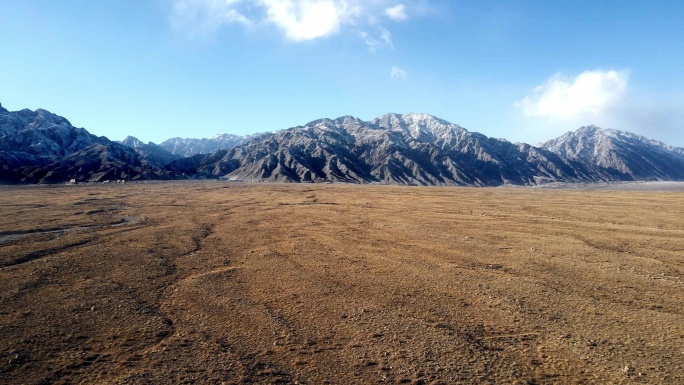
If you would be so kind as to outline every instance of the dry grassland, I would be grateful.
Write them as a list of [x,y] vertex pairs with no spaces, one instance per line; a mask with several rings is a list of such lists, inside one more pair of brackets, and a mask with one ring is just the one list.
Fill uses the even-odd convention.
[[558,383],[684,383],[684,193],[316,185],[236,184],[192,183],[0,188],[0,383],[29,384],[291,383],[296,384],[409,383],[417,384]]

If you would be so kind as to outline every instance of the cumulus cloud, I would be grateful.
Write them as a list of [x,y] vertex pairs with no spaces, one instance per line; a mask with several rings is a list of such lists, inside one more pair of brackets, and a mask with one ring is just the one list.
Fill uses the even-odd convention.
[[[280,29],[288,40],[298,42],[309,41],[334,35],[346,27],[362,38],[373,52],[383,42],[391,47],[393,45],[390,32],[378,25],[378,20],[383,14],[393,20],[402,21],[407,19],[407,7],[403,4],[391,6],[393,0],[218,0],[171,0],[173,5],[170,21],[173,26],[195,32],[211,33],[226,25],[235,24],[246,26],[273,25]],[[366,32],[357,32],[364,29],[363,26],[382,29],[376,37],[372,37]],[[428,0],[405,0],[409,3],[416,2],[412,7],[419,13],[420,5],[426,4]]]
[[513,105],[522,109],[524,116],[546,117],[563,120],[572,120],[580,118],[586,118],[599,117],[617,105],[626,96],[628,75],[623,71],[610,70],[606,71],[596,70],[592,71],[586,71],[569,80],[560,75],[554,75],[544,84],[533,89],[530,95],[518,101]]
[[407,75],[407,72],[403,69],[400,68],[396,66],[392,66],[390,74],[391,79],[396,80],[401,80],[406,79]]
[[260,0],[261,4],[266,7],[267,15],[267,20],[281,28],[289,39],[295,41],[305,41],[328,36],[338,32],[342,24],[351,22],[361,12],[358,7],[351,6],[345,1],[323,0],[316,1],[312,0]]
[[384,13],[388,17],[393,20],[398,21],[402,21],[407,20],[408,16],[406,12],[406,8],[404,4],[399,4],[392,7],[385,9]]
[[526,97],[513,103],[524,116],[531,119],[526,119],[521,130],[540,139],[546,139],[557,136],[569,130],[574,130],[582,125],[593,124],[606,128],[614,128],[632,132],[679,146],[684,145],[681,134],[681,129],[684,125],[684,111],[680,108],[684,103],[684,92],[676,92],[669,94],[649,94],[649,92],[629,90],[627,71],[606,70],[584,71],[570,80],[560,75],[554,75],[545,83],[537,87]]

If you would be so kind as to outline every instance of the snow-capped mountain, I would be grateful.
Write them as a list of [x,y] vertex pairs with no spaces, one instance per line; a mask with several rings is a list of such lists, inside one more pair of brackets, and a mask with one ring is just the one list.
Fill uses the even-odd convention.
[[[205,143],[203,148],[185,149],[194,155],[187,157],[176,155],[153,143],[144,143],[130,136],[120,143],[92,135],[83,128],[75,128],[65,119],[44,110],[10,112],[0,106],[0,183],[51,183],[71,180],[86,181],[153,179],[219,178],[263,181],[380,183],[414,185],[447,185],[496,186],[504,184],[530,185],[550,181],[579,182],[647,180],[684,180],[684,149],[674,147],[630,133],[588,126],[536,146],[488,137],[427,114],[387,114],[368,122],[349,116],[333,119],[322,119],[278,132],[242,137],[226,134],[213,139],[193,140],[170,139],[167,144],[177,143],[176,151],[180,151],[181,143]],[[232,146],[205,155],[208,141]]]
[[182,156],[171,153],[153,142],[145,143],[136,138],[128,135],[124,140],[120,142],[120,143],[133,149],[142,157],[143,164],[159,167],[163,167],[173,161],[182,158]]
[[[540,179],[578,181],[591,179],[579,164],[570,164],[554,153],[524,144],[516,144],[470,132],[459,126],[426,114],[388,114],[369,122],[349,116],[333,119],[316,120],[305,125],[262,136],[234,149],[213,154],[201,160],[197,168],[198,174],[207,177],[225,177],[233,179],[301,182],[306,181],[340,181],[358,183],[375,182],[416,185],[461,185],[490,186],[508,183],[521,184],[534,184]],[[176,167],[174,161],[169,167]]]
[[671,147],[661,142],[631,133],[612,129],[605,129],[594,126],[584,126],[573,132],[569,132],[558,138],[541,143],[540,147],[548,150],[562,157],[582,163],[590,167],[597,168],[597,172],[606,172],[619,179],[634,180],[684,180],[684,151],[680,148]]
[[0,143],[0,151],[7,152],[22,152],[30,156],[37,163],[61,156],[99,142],[106,141],[106,138],[101,138],[90,134],[85,129],[73,127],[68,120],[42,109],[34,111],[26,109],[15,112],[10,112],[0,106],[0,135],[3,139]]
[[79,181],[92,181],[172,178],[177,176],[169,171],[148,165],[148,161],[129,147],[91,134],[86,129],[73,127],[67,119],[41,109],[34,111],[26,109],[12,113],[0,106],[0,183],[52,183],[68,181],[72,179]]
[[174,154],[186,157],[192,156],[198,154],[210,154],[216,151],[230,149],[242,145],[248,141],[261,135],[257,134],[241,136],[230,134],[221,134],[208,138],[199,139],[187,138],[172,138],[162,142],[159,146],[168,151]]

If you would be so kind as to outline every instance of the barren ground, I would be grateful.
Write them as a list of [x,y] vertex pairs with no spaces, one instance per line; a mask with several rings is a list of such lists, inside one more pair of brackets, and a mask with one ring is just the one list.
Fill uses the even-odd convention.
[[238,184],[208,182],[45,187],[0,187],[0,383],[25,384],[291,383],[296,384],[408,383],[420,384],[489,383],[684,383],[684,192],[665,192],[387,187],[381,186]]

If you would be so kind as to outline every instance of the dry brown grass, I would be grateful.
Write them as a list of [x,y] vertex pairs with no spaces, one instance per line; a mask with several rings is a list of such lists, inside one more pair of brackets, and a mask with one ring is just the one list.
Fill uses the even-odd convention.
[[382,186],[229,184],[208,182],[164,184],[0,189],[0,383],[285,383],[316,384],[383,383],[684,383],[684,193],[389,187]]

